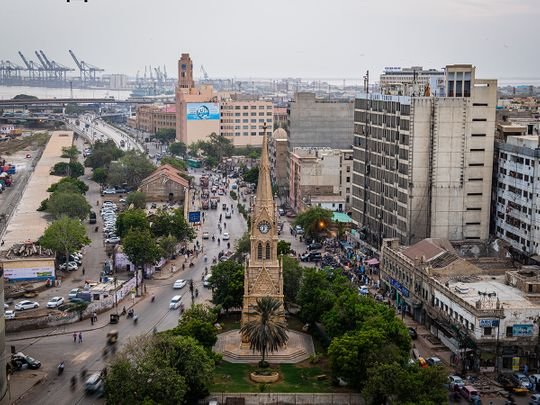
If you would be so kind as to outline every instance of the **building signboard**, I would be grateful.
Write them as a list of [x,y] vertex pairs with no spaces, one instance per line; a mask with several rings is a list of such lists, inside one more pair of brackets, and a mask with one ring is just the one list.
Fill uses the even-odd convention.
[[36,267],[16,268],[4,268],[4,278],[8,280],[14,281],[33,280],[40,280],[53,279],[55,276],[55,271],[54,266],[38,267],[37,265]]
[[389,279],[391,285],[397,290],[405,297],[409,297],[409,290],[401,285],[398,281],[392,278]]
[[191,121],[198,120],[205,120],[203,121],[212,120],[220,120],[220,109],[218,103],[187,103],[186,110],[186,119]]
[[497,327],[499,324],[499,320],[497,319],[480,319],[479,322],[479,326],[482,328],[493,327]]
[[199,211],[192,211],[190,212],[189,213],[189,223],[200,223],[201,221],[201,212]]
[[531,324],[523,324],[521,325],[513,325],[512,328],[512,336],[515,337],[522,337],[533,336],[533,325]]

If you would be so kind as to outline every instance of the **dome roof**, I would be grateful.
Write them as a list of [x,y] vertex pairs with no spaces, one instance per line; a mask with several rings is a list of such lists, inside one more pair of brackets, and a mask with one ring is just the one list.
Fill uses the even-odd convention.
[[272,137],[275,139],[287,139],[288,136],[287,133],[284,129],[280,127],[281,128],[277,128],[273,133]]

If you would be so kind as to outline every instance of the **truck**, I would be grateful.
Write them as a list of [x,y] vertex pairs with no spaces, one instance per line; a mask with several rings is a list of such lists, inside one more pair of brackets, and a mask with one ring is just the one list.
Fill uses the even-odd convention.
[[203,200],[202,201],[202,209],[204,210],[208,210],[209,206],[209,203],[207,199]]
[[210,201],[210,208],[213,209],[217,209],[218,205],[218,200],[215,198],[211,198]]
[[200,179],[200,186],[203,188],[207,188],[209,184],[209,180],[208,176],[201,176]]

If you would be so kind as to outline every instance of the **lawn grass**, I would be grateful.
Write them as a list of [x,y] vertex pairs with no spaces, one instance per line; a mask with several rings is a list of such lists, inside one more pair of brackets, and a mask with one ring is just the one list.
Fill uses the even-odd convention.
[[[331,383],[329,370],[324,369],[317,365],[312,365],[307,361],[297,364],[291,364],[271,365],[272,369],[280,372],[281,378],[278,382],[271,384],[260,384],[252,382],[249,378],[249,373],[257,369],[257,365],[245,364],[239,364],[222,361],[216,368],[215,372],[214,383],[210,388],[210,392],[261,392],[262,389],[266,392],[287,393],[319,392],[323,393],[338,392],[349,392],[348,390],[338,387],[333,386]],[[327,378],[319,381],[316,377],[325,374]]]

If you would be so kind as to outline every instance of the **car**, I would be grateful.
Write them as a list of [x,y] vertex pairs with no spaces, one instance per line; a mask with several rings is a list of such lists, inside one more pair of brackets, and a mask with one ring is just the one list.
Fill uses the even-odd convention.
[[175,295],[171,300],[169,305],[169,309],[177,309],[180,307],[181,303],[182,295]]
[[39,307],[39,303],[32,301],[26,300],[22,300],[24,301],[21,301],[15,305],[15,310],[22,311],[22,310],[38,308]]
[[297,225],[294,230],[297,235],[303,235],[304,233],[304,231],[302,227],[298,225]]
[[533,385],[529,379],[525,374],[521,373],[515,373],[512,375],[512,379],[521,387],[530,390],[532,389]]
[[285,214],[285,210],[281,208],[279,208],[278,211],[279,216],[284,216]]
[[443,364],[440,358],[436,357],[430,357],[426,359],[427,364],[432,367],[435,366],[442,366]]
[[202,233],[202,239],[209,239],[209,232],[206,232],[206,231]]
[[62,270],[74,271],[77,270],[78,266],[78,263],[74,261],[70,261],[66,264],[65,262],[59,265],[59,269]]
[[322,244],[317,242],[315,242],[308,245],[308,250],[315,250],[322,249]]
[[227,219],[231,219],[232,217],[231,211],[227,211],[225,214],[225,218]]
[[529,400],[529,405],[540,405],[540,394],[532,394]]
[[22,352],[18,352],[11,356],[11,362],[15,369],[19,370],[25,366],[30,369],[39,369],[41,366],[41,362],[31,357],[26,355]]
[[104,189],[102,192],[103,195],[109,195],[116,194],[116,190],[114,189]]
[[206,287],[211,287],[211,274],[208,274],[204,277],[203,282],[203,286]]
[[225,242],[225,240],[229,240],[230,238],[230,236],[228,232],[224,232],[222,236],[222,238]]
[[49,308],[56,308],[64,303],[64,298],[59,296],[55,296],[48,301],[47,306]]
[[362,295],[368,295],[369,293],[369,287],[366,285],[362,285],[362,286],[358,288],[359,294]]
[[532,383],[533,387],[533,391],[539,391],[540,389],[540,374],[531,374],[527,377],[529,377],[529,381]]
[[15,319],[16,314],[14,310],[5,310],[4,315],[5,319],[7,320],[11,319]]
[[465,384],[462,378],[458,376],[454,375],[450,375],[448,378],[448,384],[449,390],[454,391],[460,391],[461,389]]
[[412,327],[408,327],[408,331],[409,335],[413,340],[417,339],[418,335],[416,329]]
[[116,236],[116,237],[107,238],[105,241],[107,244],[118,244],[120,242],[120,238]]
[[99,391],[103,388],[103,381],[102,377],[101,372],[95,372],[88,377],[84,384],[84,389],[87,394],[93,394]]
[[5,310],[9,308],[9,305],[5,303],[4,304],[4,308]]
[[79,288],[73,288],[75,289],[71,289],[68,295],[68,299],[76,298],[80,290]]
[[182,289],[186,284],[187,283],[186,280],[181,279],[174,281],[173,288],[176,289]]
[[478,400],[480,400],[480,393],[473,386],[467,385],[465,385],[461,387],[460,392],[461,396],[465,398],[467,400],[472,403]]

